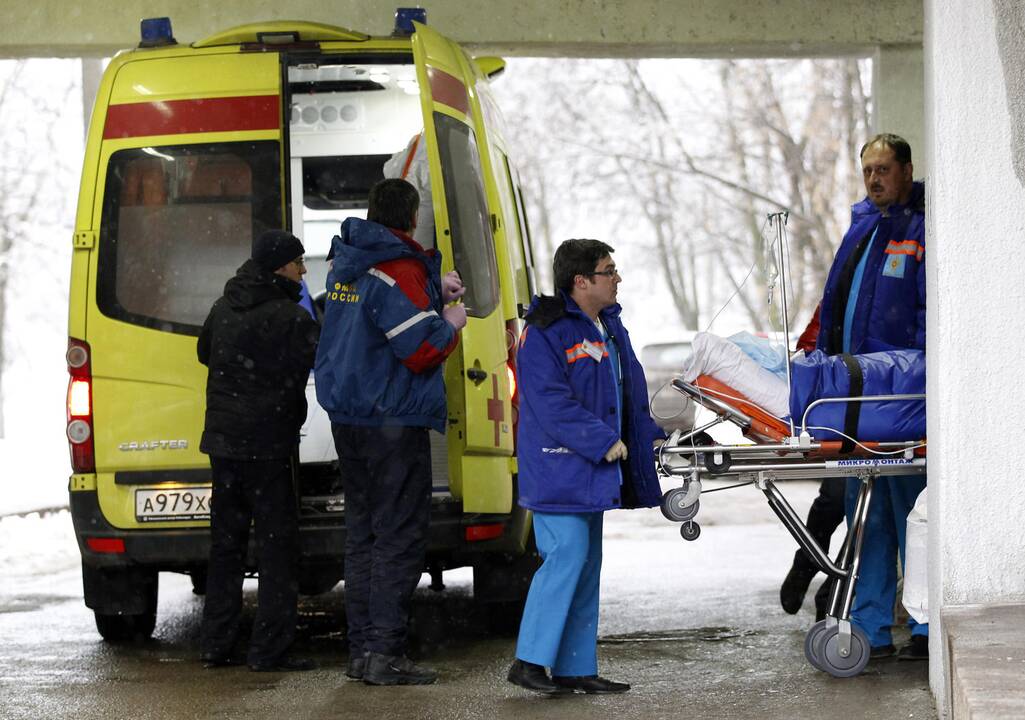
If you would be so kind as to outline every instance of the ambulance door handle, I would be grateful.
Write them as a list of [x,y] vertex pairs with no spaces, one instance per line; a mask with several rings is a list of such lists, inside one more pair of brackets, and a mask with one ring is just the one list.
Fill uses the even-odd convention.
[[487,379],[488,375],[487,371],[484,370],[479,367],[479,360],[477,363],[478,367],[474,367],[467,369],[466,374],[469,379],[474,382],[475,385],[479,385]]

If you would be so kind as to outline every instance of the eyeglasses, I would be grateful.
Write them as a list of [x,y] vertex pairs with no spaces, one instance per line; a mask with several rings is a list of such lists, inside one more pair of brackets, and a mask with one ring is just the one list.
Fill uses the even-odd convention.
[[594,271],[587,274],[591,276],[600,275],[605,276],[611,279],[619,275],[618,269],[614,266],[602,271]]

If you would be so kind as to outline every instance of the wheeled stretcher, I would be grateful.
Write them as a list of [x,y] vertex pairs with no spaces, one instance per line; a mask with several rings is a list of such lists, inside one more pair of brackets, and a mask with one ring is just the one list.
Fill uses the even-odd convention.
[[[703,480],[734,480],[740,484],[753,484],[763,492],[773,511],[820,571],[835,580],[826,619],[816,623],[807,633],[804,647],[807,660],[815,667],[837,677],[857,676],[868,662],[871,648],[867,635],[849,621],[873,482],[878,476],[921,474],[926,471],[926,441],[859,442],[855,439],[821,440],[815,438],[842,435],[842,431],[808,426],[808,417],[814,408],[827,403],[857,403],[866,409],[873,403],[923,402],[924,394],[898,394],[819,399],[811,403],[800,418],[784,419],[774,416],[713,377],[703,374],[690,384],[677,377],[671,386],[716,415],[710,422],[689,431],[675,431],[658,452],[659,474],[679,480],[681,485],[664,493],[661,510],[668,519],[680,523],[683,539],[695,541],[701,532],[697,521]],[[857,477],[861,484],[853,517],[844,542],[834,561],[829,558],[775,484],[780,480],[819,479],[826,477]],[[737,425],[751,444],[717,444],[706,431],[725,422]]]

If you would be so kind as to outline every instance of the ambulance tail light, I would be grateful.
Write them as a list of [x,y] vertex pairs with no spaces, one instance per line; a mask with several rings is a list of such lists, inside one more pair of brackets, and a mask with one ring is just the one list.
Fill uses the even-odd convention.
[[507,372],[510,389],[511,402],[515,402],[518,400],[517,395],[517,389],[515,369],[514,363],[511,361],[507,361]]
[[141,20],[140,27],[140,32],[141,36],[139,46],[141,48],[148,48],[174,45],[178,44],[173,35],[170,18],[166,17],[158,17],[156,18],[149,18]]
[[89,345],[83,341],[73,338],[69,338],[66,356],[69,375],[66,412],[67,420],[66,434],[69,441],[72,468],[74,473],[90,473],[95,471],[95,458],[93,432],[91,359]]
[[96,553],[111,554],[121,554],[125,553],[125,544],[123,538],[91,537],[86,538],[86,545],[89,550]]
[[393,35],[398,36],[408,36],[414,33],[413,21],[423,24],[427,23],[425,8],[407,8],[401,7],[396,9]]
[[464,533],[465,540],[468,542],[477,542],[499,538],[503,535],[505,528],[505,523],[489,523],[487,524],[471,525],[466,527]]

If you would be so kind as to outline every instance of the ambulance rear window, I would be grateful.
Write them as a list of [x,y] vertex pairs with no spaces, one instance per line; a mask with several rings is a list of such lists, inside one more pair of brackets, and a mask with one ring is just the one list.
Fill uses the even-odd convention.
[[140,325],[185,334],[197,335],[213,302],[221,295],[225,283],[249,255],[252,238],[270,228],[281,228],[281,191],[278,142],[272,141],[135,148],[114,152],[108,166],[101,228],[97,299],[101,311],[106,315]]
[[468,314],[475,317],[487,317],[497,307],[499,300],[498,271],[490,216],[486,202],[481,164],[473,131],[466,124],[436,111],[434,116],[448,211],[454,266],[461,276],[467,289],[463,298]]

